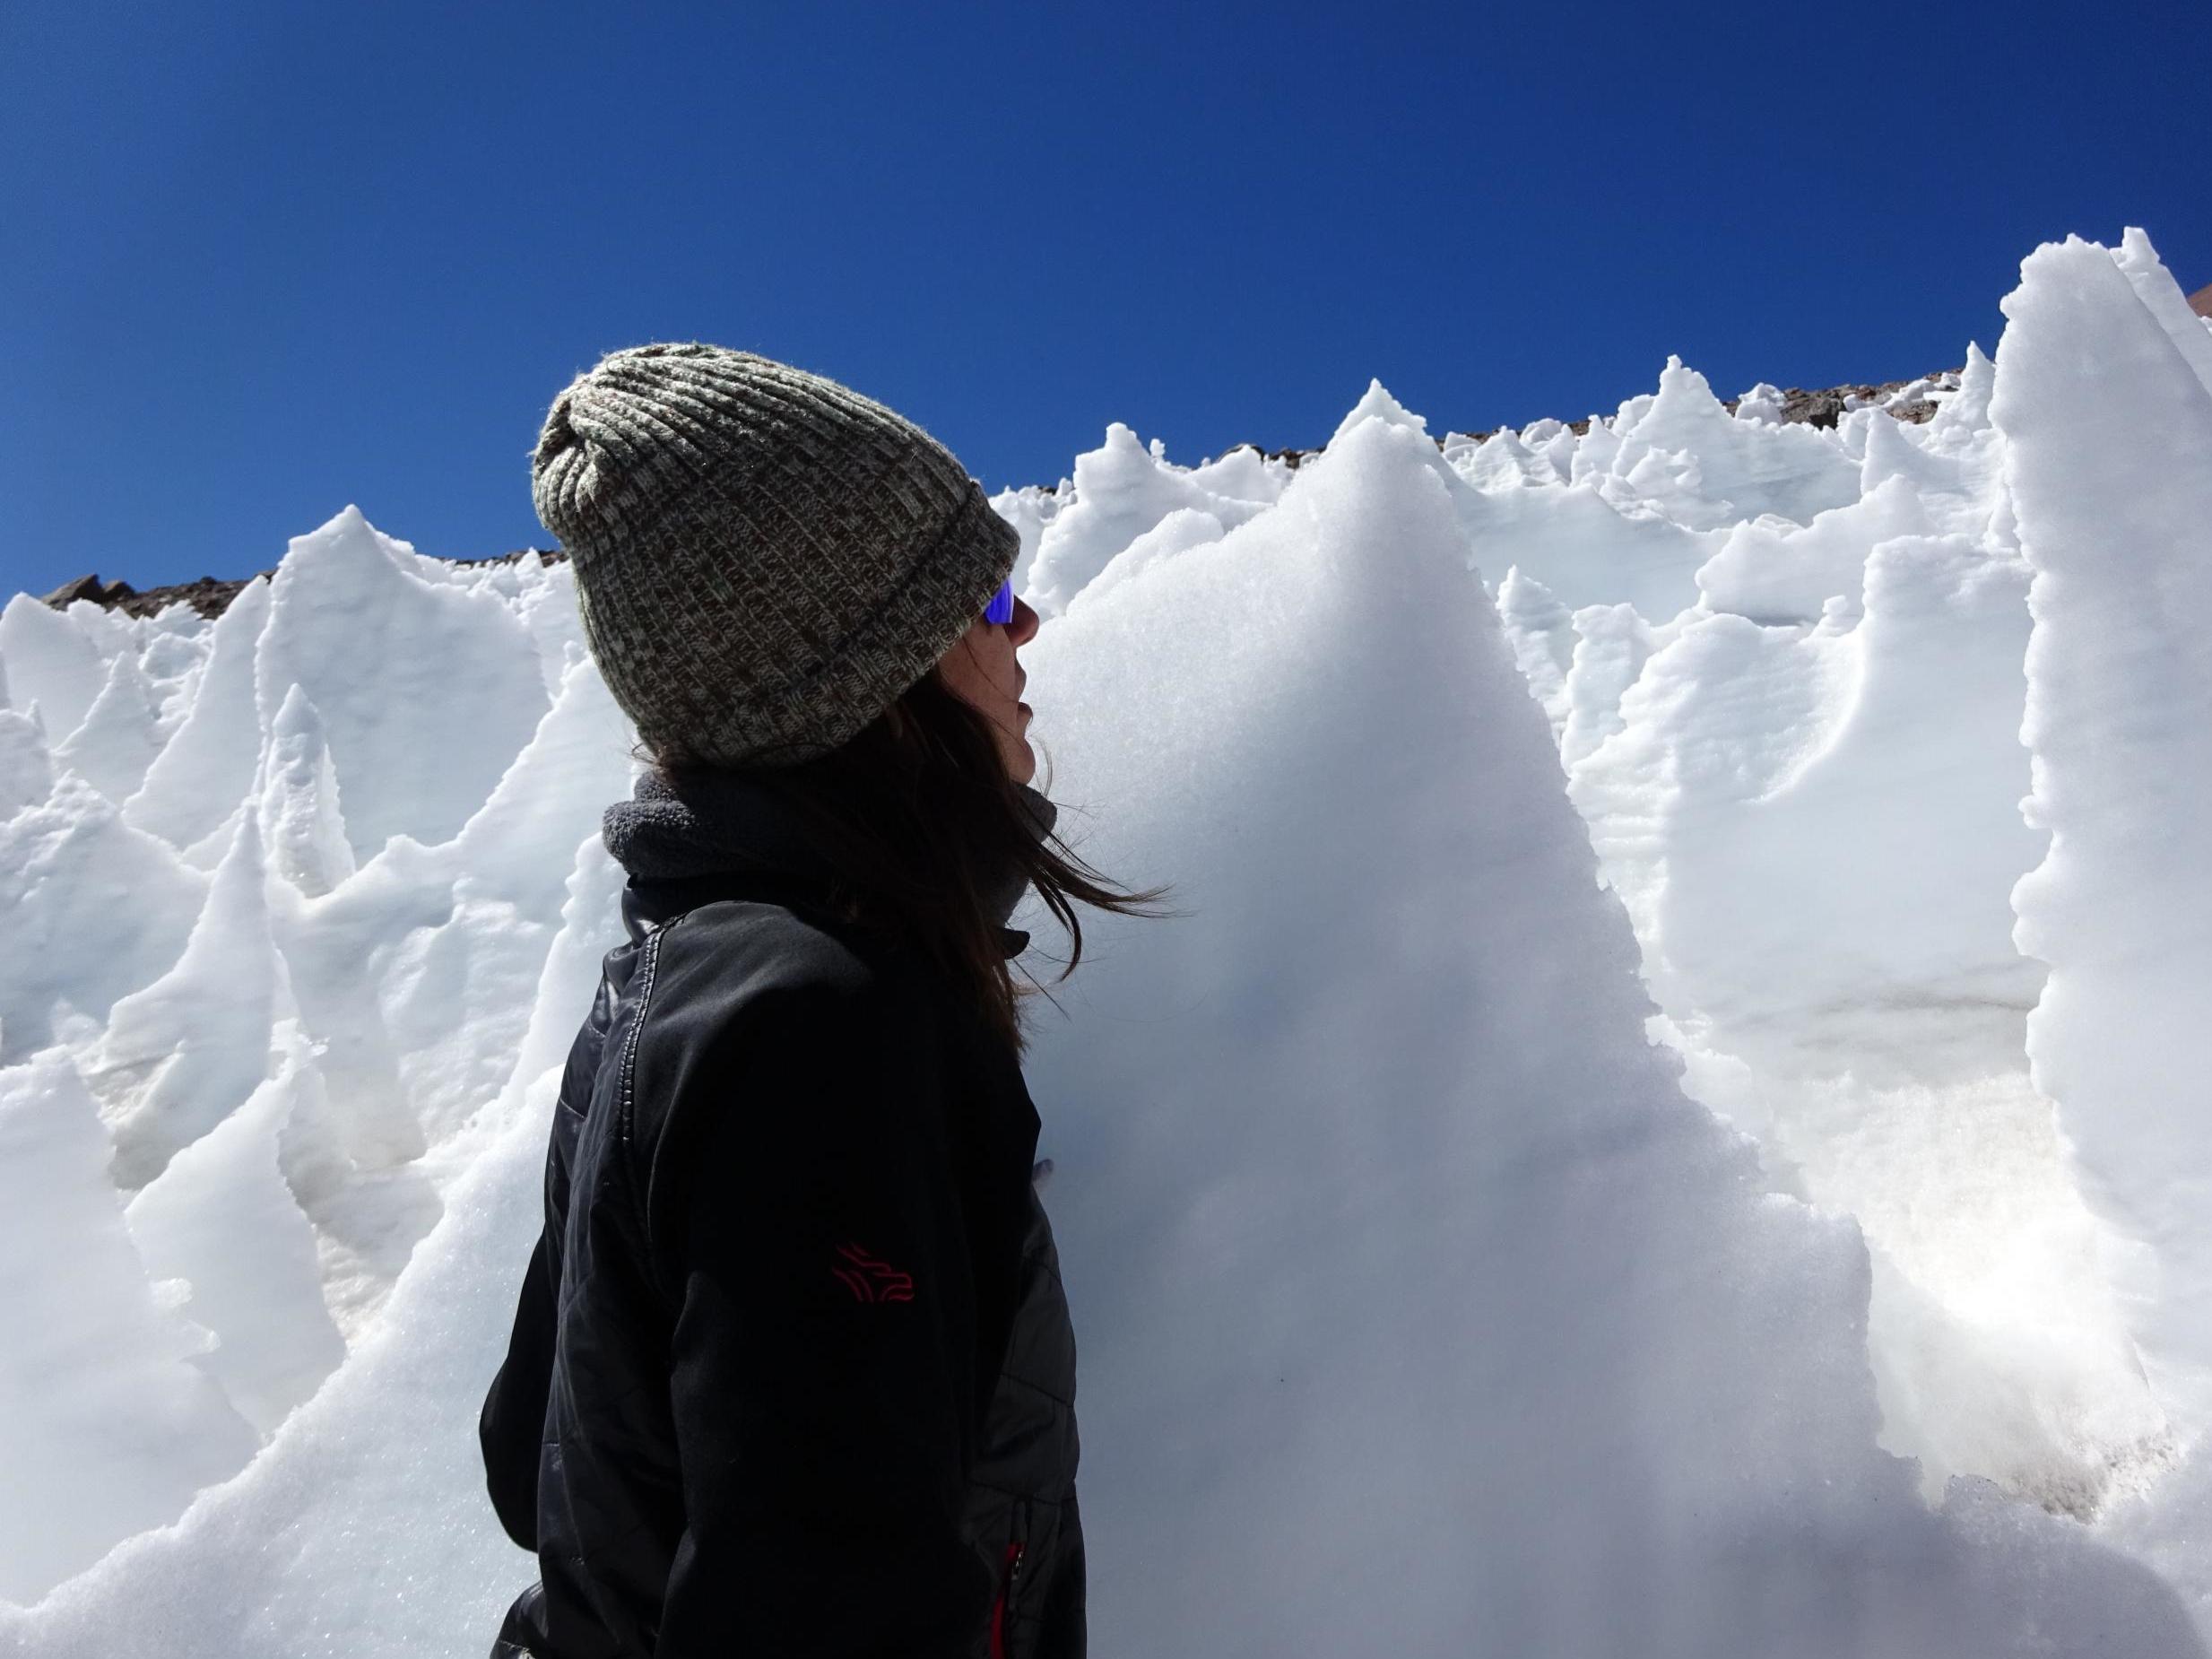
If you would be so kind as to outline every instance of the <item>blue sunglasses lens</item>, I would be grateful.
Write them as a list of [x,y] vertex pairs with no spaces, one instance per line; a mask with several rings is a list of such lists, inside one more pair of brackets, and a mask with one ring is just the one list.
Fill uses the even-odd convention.
[[985,620],[994,624],[1004,624],[1011,621],[1013,616],[1014,596],[1010,577],[990,602],[985,612]]

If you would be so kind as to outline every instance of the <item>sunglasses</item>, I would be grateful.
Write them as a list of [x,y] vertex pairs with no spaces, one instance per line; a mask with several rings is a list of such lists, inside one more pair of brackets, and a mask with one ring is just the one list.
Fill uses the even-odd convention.
[[990,623],[1002,624],[1011,622],[1013,617],[1014,596],[1011,575],[990,601],[984,613],[985,620]]

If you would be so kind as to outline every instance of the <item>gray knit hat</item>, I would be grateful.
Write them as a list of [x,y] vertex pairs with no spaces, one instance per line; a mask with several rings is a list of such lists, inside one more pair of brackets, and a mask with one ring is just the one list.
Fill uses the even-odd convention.
[[532,461],[536,512],[572,560],[587,641],[612,693],[661,761],[722,766],[792,764],[838,748],[889,708],[965,634],[1011,570],[1020,540],[952,455],[915,424],[837,382],[757,355],[703,343],[656,343],[610,353],[554,400]]

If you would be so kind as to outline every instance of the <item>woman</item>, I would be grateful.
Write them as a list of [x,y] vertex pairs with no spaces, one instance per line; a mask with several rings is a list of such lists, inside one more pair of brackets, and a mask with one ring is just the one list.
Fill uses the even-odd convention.
[[627,870],[627,943],[613,951],[564,1073],[547,1158],[544,1225],[480,1428],[492,1500],[507,1533],[539,1557],[541,1577],[509,1611],[494,1655],[929,1655],[1056,1659],[1084,1651],[1083,1550],[1075,1494],[1074,1346],[1033,1161],[1039,1125],[1019,1068],[1024,1040],[1010,962],[1028,939],[1004,923],[1030,884],[1081,951],[1072,899],[1132,915],[1159,894],[1115,891],[1050,838],[1055,809],[1036,788],[1018,652],[1038,621],[1010,588],[1019,539],[952,456],[920,429],[837,383],[750,354],[690,343],[614,352],[555,400],[533,461],[537,510],[571,558],[589,647],[654,764],[604,821],[605,844]]

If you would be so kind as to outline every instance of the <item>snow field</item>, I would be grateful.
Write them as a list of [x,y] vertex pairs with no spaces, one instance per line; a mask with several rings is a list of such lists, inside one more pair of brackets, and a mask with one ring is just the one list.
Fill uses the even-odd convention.
[[[1029,1055],[1081,1361],[1094,1645],[1131,1654],[2187,1655],[2212,1630],[2207,1423],[2212,1252],[2199,1022],[2212,981],[2206,543],[2212,511],[2212,343],[2138,231],[2114,251],[2073,241],[2027,260],[1994,361],[1976,351],[1923,428],[1858,408],[1833,433],[1777,424],[1770,387],[1728,412],[1683,364],[1581,437],[1557,422],[1441,446],[1377,384],[1299,469],[1245,451],[1186,468],[1118,424],[1060,486],[995,498],[1023,536],[1016,584],[1047,619],[1026,653],[1061,835],[1123,882],[1175,883],[1175,920],[1098,918]],[[27,1339],[1,1352],[0,1649],[47,1655],[477,1654],[532,1564],[500,1537],[481,1494],[473,1430],[537,1220],[545,1113],[615,922],[620,876],[595,842],[599,810],[629,788],[631,734],[583,652],[566,569],[423,560],[348,508],[212,623],[12,602],[0,617],[0,877],[18,947],[0,960],[0,1307]]]

